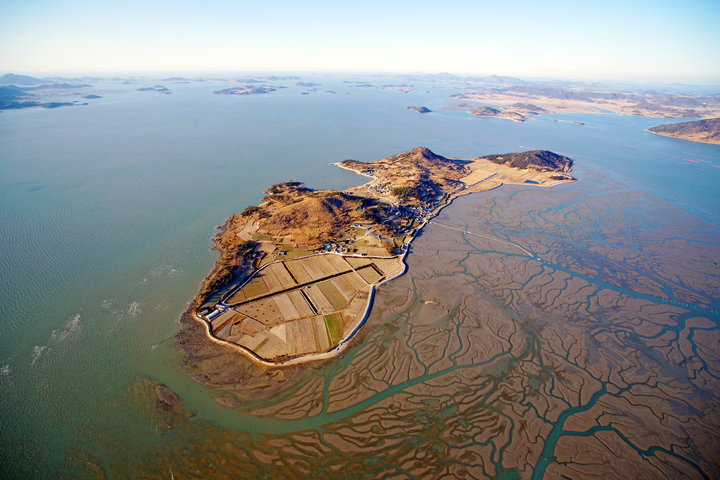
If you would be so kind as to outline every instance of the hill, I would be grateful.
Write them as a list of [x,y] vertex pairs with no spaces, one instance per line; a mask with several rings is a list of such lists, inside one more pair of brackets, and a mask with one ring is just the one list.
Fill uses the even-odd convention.
[[720,117],[714,119],[700,120],[696,121],[661,125],[647,129],[647,131],[652,133],[699,142],[716,144],[720,144]]
[[496,155],[489,155],[481,158],[489,160],[495,163],[504,165],[519,169],[528,169],[546,172],[568,172],[572,169],[573,161],[568,158],[546,150],[537,150],[519,153],[511,153]]
[[331,248],[340,249],[344,252],[359,248],[381,256],[397,254],[407,236],[457,196],[494,188],[505,182],[518,184],[527,183],[551,185],[574,179],[565,173],[572,169],[572,159],[546,151],[515,153],[471,159],[447,159],[423,147],[370,162],[348,160],[338,163],[340,167],[374,177],[369,183],[343,191],[310,189],[298,182],[287,182],[274,185],[267,190],[261,204],[248,207],[240,213],[230,217],[214,240],[221,257],[205,284],[198,298],[200,305],[215,292],[242,277],[244,273],[274,259],[289,258],[284,255],[305,255]]
[[360,162],[353,160],[347,160],[340,163],[341,167],[351,169],[376,178],[380,191],[402,202],[420,203],[434,200],[457,187],[458,180],[469,173],[468,169],[459,162],[437,155],[425,147],[418,147],[413,150],[371,162]]
[[0,86],[0,101],[10,101],[23,99],[32,95],[28,93],[23,89],[19,88],[13,85],[8,86]]
[[17,85],[26,86],[42,84],[45,80],[40,79],[24,75],[18,75],[10,73],[0,76],[0,84],[7,85]]
[[485,106],[481,106],[473,109],[468,112],[473,115],[481,117],[494,117],[507,118],[517,122],[525,122],[525,117],[514,111],[508,110],[504,111],[490,107]]

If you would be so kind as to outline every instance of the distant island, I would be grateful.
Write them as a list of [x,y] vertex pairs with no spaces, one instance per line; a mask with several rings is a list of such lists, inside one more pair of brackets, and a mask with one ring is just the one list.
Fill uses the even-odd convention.
[[406,109],[414,111],[418,113],[426,113],[431,112],[431,110],[424,106],[419,107],[409,106]]
[[[0,110],[15,110],[19,109],[40,107],[45,108],[56,108],[66,106],[74,106],[87,105],[87,103],[80,104],[78,101],[66,102],[51,101],[53,102],[42,101],[49,95],[55,97],[59,95],[68,96],[68,90],[77,89],[83,89],[93,86],[85,84],[73,84],[64,83],[60,84],[44,84],[33,87],[18,87],[14,85],[0,86]],[[7,74],[2,77],[5,78],[18,79],[15,77],[26,77],[11,74]],[[25,83],[30,82],[28,79]]]
[[204,326],[211,340],[242,352],[258,362],[270,365],[286,365],[336,356],[363,324],[371,308],[375,287],[404,273],[408,247],[418,233],[442,209],[459,196],[492,189],[506,183],[550,186],[575,179],[569,173],[574,163],[569,158],[544,150],[462,159],[447,159],[422,147],[372,162],[345,160],[335,165],[371,178],[367,184],[342,191],[309,189],[299,182],[279,183],[268,189],[261,204],[249,207],[227,220],[213,242],[222,255],[207,278],[194,304],[194,318]]
[[[720,95],[676,94],[652,91],[637,92],[633,93],[610,91],[596,91],[572,89],[559,86],[535,85],[525,82],[524,84],[482,89],[474,88],[467,92],[450,95],[451,98],[480,103],[501,111],[509,118],[513,112],[519,115],[525,114],[560,113],[564,112],[583,113],[600,113],[605,110],[621,115],[674,118],[694,118],[720,115]],[[480,115],[484,116],[504,116],[502,115]]]
[[647,129],[648,132],[660,135],[698,142],[716,144],[720,144],[720,118],[709,119],[673,124],[667,124],[661,125]]
[[388,90],[395,91],[399,93],[407,93],[418,90],[411,85],[385,85],[375,86],[371,84],[362,82],[343,81],[343,83],[350,84],[351,87],[364,88],[373,88],[381,90]]
[[165,87],[161,85],[156,85],[153,87],[147,87],[137,88],[136,91],[142,91],[140,92],[149,91],[156,91],[160,93],[169,94],[173,93],[170,90]]
[[525,122],[525,117],[513,111],[504,111],[486,106],[482,106],[469,110],[468,114],[469,113],[476,116],[487,117],[494,117],[507,118],[517,122]]
[[284,87],[276,87],[264,85],[260,86],[253,86],[237,87],[225,89],[218,91],[213,92],[213,94],[230,95],[250,95],[263,94],[270,93],[275,91],[279,88],[286,88]]
[[287,81],[300,80],[300,77],[296,76],[280,76],[282,77],[274,76],[260,76],[258,77],[246,77],[237,79],[235,83],[258,83],[280,81]]

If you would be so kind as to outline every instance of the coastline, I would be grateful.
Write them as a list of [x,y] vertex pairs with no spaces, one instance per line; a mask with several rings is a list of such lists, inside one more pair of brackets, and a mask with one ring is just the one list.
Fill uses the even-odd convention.
[[[188,311],[193,319],[203,325],[206,338],[215,344],[232,349],[244,355],[251,360],[266,367],[285,367],[334,358],[338,356],[346,349],[350,342],[362,328],[370,315],[374,302],[376,288],[400,277],[406,273],[408,269],[407,258],[410,253],[412,243],[426,226],[443,210],[451,205],[459,197],[474,193],[470,188],[477,186],[480,182],[472,187],[468,186],[448,199],[446,203],[437,207],[433,212],[421,225],[417,227],[407,243],[403,254],[385,258],[400,258],[403,268],[400,273],[377,284],[370,286],[369,297],[362,317],[358,323],[347,336],[343,337],[338,344],[326,351],[318,353],[305,354],[279,361],[271,361],[264,359],[252,351],[240,345],[217,338],[212,334],[209,323],[197,315],[195,308],[191,306]],[[224,294],[223,298],[240,289],[266,267],[280,261],[274,261],[256,269],[233,289]],[[331,164],[370,178],[375,178],[352,169],[335,164]],[[500,183],[482,192],[496,189],[504,185]],[[218,266],[221,259],[217,259],[213,272]],[[304,258],[323,254],[312,253]],[[197,303],[195,298],[193,305]]]
[[646,129],[645,131],[652,134],[665,137],[670,138],[678,139],[693,142],[713,145],[720,145],[720,141],[715,141],[699,140],[686,138],[679,136],[671,134],[656,132]]
[[[245,355],[257,363],[270,367],[285,367],[313,361],[317,361],[336,357],[343,351],[349,342],[360,330],[371,313],[376,287],[393,280],[405,274],[408,268],[405,260],[409,251],[408,247],[403,254],[392,257],[381,257],[385,258],[400,258],[403,266],[402,271],[396,275],[370,287],[368,300],[363,315],[358,323],[349,334],[341,339],[338,344],[326,351],[318,353],[304,354],[287,359],[276,361],[271,361],[264,359],[249,349],[240,345],[217,338],[212,334],[209,323],[197,315],[195,309],[191,307],[190,312],[193,319],[204,325],[206,336],[209,340],[219,345],[231,348]],[[248,277],[225,295],[226,296],[241,288],[265,268],[280,261],[276,261],[267,264],[257,269]],[[301,258],[305,258],[325,254],[311,254]],[[422,230],[423,225],[417,231]]]
[[[387,257],[362,254],[367,258],[399,259],[403,269],[376,284],[368,285],[358,292],[367,289],[368,297],[362,315],[351,328],[347,329],[349,333],[339,339],[338,343],[325,351],[288,356],[276,361],[266,359],[243,345],[227,341],[214,335],[209,320],[202,318],[198,313],[201,306],[201,293],[194,299],[188,312],[195,321],[203,324],[206,339],[218,346],[229,347],[259,365],[267,367],[285,367],[335,358],[343,352],[365,323],[372,310],[377,286],[385,284],[405,274],[408,270],[407,259],[413,242],[425,227],[458,197],[498,188],[506,182],[493,179],[495,173],[471,184],[459,179],[460,186],[453,191],[446,192],[436,203],[435,208],[426,212],[421,224],[414,228],[410,237],[406,238],[402,246],[403,253]],[[224,301],[245,286],[267,267],[278,263],[282,263],[286,260],[275,260],[258,267],[252,262],[244,264],[242,272],[235,281],[223,288],[215,291],[219,312],[232,308]],[[370,186],[379,178],[343,165],[339,163],[329,163],[370,179],[368,183],[345,190],[350,191]],[[221,252],[221,257],[216,261],[212,273],[204,280],[202,290],[210,277],[221,268],[223,249],[216,243],[212,249]],[[519,177],[505,179],[511,183],[520,183],[526,174],[537,173],[527,169],[515,169]],[[541,187],[550,187],[564,182],[552,181],[545,184],[531,182],[527,185]],[[294,259],[301,259],[323,255],[334,255],[338,253],[316,252]],[[228,229],[229,219],[220,227],[221,231]],[[522,247],[516,246],[526,254],[534,256]],[[492,168],[508,168],[503,166],[496,166]],[[357,253],[353,256],[363,257]],[[575,180],[571,177],[564,180]],[[448,226],[437,224],[442,227]]]

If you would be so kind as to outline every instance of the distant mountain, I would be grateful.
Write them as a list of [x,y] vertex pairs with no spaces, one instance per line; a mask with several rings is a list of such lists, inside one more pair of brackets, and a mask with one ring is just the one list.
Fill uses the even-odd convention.
[[720,144],[720,117],[714,119],[710,119],[672,124],[659,125],[648,129],[649,132],[661,135],[699,142],[716,144]]
[[409,81],[438,82],[476,83],[492,84],[497,85],[511,85],[515,86],[522,85],[528,85],[529,83],[515,77],[491,75],[486,77],[472,76],[459,76],[448,73],[440,73],[438,74],[423,74],[401,75],[398,77],[404,80]]
[[30,88],[28,90],[43,89],[75,89],[93,87],[89,84],[80,84],[58,83],[52,84],[42,84],[36,87]]
[[0,101],[12,101],[27,97],[32,95],[28,93],[23,89],[20,88],[13,85],[8,86],[0,86]]
[[0,84],[5,85],[18,85],[27,86],[41,84],[46,81],[41,79],[24,75],[18,75],[10,73],[3,75],[0,79]]
[[75,77],[71,78],[65,77],[47,77],[44,81],[62,82],[65,83],[69,82],[72,83],[76,83],[99,82],[105,80],[100,77],[90,77],[84,76],[86,77]]

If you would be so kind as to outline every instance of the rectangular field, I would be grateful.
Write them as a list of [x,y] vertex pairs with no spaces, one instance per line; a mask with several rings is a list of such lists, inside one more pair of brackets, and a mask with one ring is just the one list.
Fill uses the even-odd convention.
[[329,300],[325,296],[317,285],[318,284],[313,284],[303,289],[315,306],[319,311],[318,313],[330,313],[336,310],[335,309]]
[[373,261],[374,265],[382,271],[385,276],[391,276],[397,273],[401,270],[401,260],[394,258],[396,259],[374,259]]
[[348,274],[332,279],[331,281],[335,286],[338,290],[348,302],[353,298],[355,294],[357,289],[349,282],[347,278]]
[[326,276],[322,270],[319,266],[316,261],[317,257],[308,257],[310,258],[305,258],[298,261],[303,267],[313,281],[320,280]]
[[327,255],[326,257],[329,262],[333,265],[338,272],[343,272],[350,271],[351,268],[347,261],[342,256],[334,255]]
[[358,257],[345,257],[345,259],[353,268],[357,269],[363,266],[371,264],[371,260],[366,258]]
[[270,267],[268,267],[273,269],[273,271],[280,282],[283,290],[290,288],[296,285],[296,283],[282,262],[277,264],[274,264]]
[[342,310],[347,306],[347,302],[345,298],[337,289],[331,281],[325,281],[317,284],[318,287],[324,295],[326,299],[330,302],[334,310]]
[[357,273],[369,284],[373,284],[379,281],[381,277],[375,270],[372,266],[368,266],[361,269],[357,270]]
[[227,303],[230,304],[235,304],[240,303],[246,300],[247,298],[244,292],[244,289],[239,289],[241,290],[236,291],[231,297],[227,299]]
[[276,292],[281,290],[281,283],[278,279],[273,270],[272,265],[267,267],[262,271],[261,276],[267,287],[269,293]]
[[317,351],[317,347],[310,318],[290,322],[286,324],[287,330],[286,334],[291,340],[287,346],[292,346],[290,354],[300,354],[309,353]]
[[[339,313],[333,313],[335,314],[325,315],[324,318],[324,322],[326,327],[328,340],[330,345],[333,346],[338,344],[340,339],[340,335],[336,329],[336,322],[342,323],[341,317]],[[340,329],[340,333],[342,333],[342,325],[339,325],[341,330]]]
[[282,317],[278,306],[273,297],[272,297],[250,302],[240,306],[235,307],[236,310],[244,315],[254,319],[265,325],[275,325],[284,321]]
[[287,294],[281,294],[273,297],[273,299],[277,305],[279,311],[285,321],[297,319],[301,317],[290,298]]
[[347,279],[350,284],[357,290],[361,289],[367,285],[367,282],[356,272],[352,272],[342,277]]
[[260,278],[256,276],[247,284],[243,288],[245,295],[247,299],[251,299],[268,293],[268,289],[264,281]]
[[320,351],[327,351],[330,347],[326,327],[323,316],[317,316],[313,318],[312,317],[314,329],[317,335],[318,349]]
[[311,316],[315,314],[303,296],[299,291],[293,291],[288,293],[288,296],[291,301],[296,309],[300,317],[307,317]]
[[338,273],[338,272],[328,259],[328,255],[317,256],[313,257],[314,262],[323,273],[325,277],[334,275]]
[[303,267],[301,262],[304,260],[295,260],[291,261],[285,262],[285,264],[299,284],[303,284],[311,282],[313,280]]

